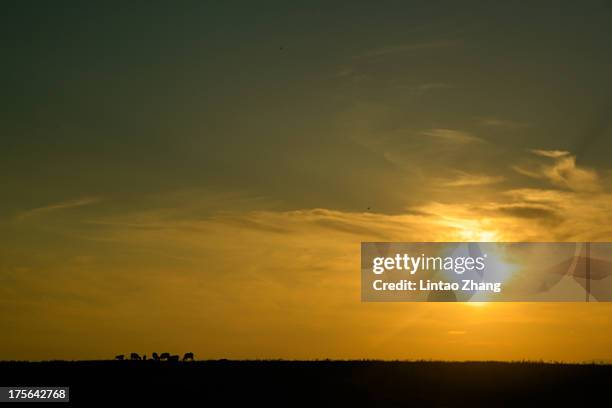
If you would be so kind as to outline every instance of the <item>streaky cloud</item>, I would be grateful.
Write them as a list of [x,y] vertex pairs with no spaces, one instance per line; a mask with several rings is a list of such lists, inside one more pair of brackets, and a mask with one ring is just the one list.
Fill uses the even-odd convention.
[[554,158],[558,158],[570,155],[570,152],[566,151],[558,150],[548,150],[536,149],[532,149],[529,151],[536,155],[545,157]]
[[530,125],[527,123],[519,122],[511,120],[503,119],[492,117],[484,117],[479,119],[479,124],[482,126],[501,128],[508,128],[510,129],[527,127]]
[[457,130],[441,128],[435,128],[421,132],[423,135],[442,140],[454,143],[462,144],[477,143],[481,143],[485,140],[475,136],[468,132]]
[[566,188],[573,191],[579,191],[592,192],[600,190],[599,174],[594,170],[580,167],[576,164],[576,156],[567,151],[557,150],[541,150],[535,149],[531,150],[532,154],[554,160],[552,164],[543,164],[535,169],[527,169],[517,166],[513,166],[513,169],[520,174],[532,178],[546,180],[557,187]]
[[25,211],[17,215],[17,219],[21,220],[33,217],[39,215],[51,212],[81,207],[94,204],[102,200],[98,197],[84,197],[76,199],[60,202],[41,207],[36,208]]
[[426,49],[445,48],[456,46],[462,44],[462,42],[458,40],[442,40],[440,41],[434,41],[388,46],[370,50],[356,56],[356,58],[368,58],[381,56],[390,54],[405,53],[417,51]]
[[501,176],[495,176],[483,174],[476,174],[459,171],[458,170],[456,178],[442,182],[442,185],[446,187],[459,187],[482,186],[496,184],[501,182],[505,180],[505,177]]

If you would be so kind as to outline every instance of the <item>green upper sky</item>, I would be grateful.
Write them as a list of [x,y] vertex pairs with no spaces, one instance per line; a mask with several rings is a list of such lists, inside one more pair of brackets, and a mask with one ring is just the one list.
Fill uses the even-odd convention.
[[[1,180],[5,193],[0,207],[5,215],[80,196],[122,197],[191,188],[238,192],[269,198],[283,208],[319,207],[358,210],[369,207],[388,212],[400,212],[423,185],[422,175],[459,169],[479,173],[510,166],[529,149],[562,149],[577,154],[579,163],[595,168],[608,164],[612,99],[611,6],[606,2],[533,5],[415,1],[411,2],[319,4],[231,2],[143,2],[137,5],[24,2],[2,6],[2,121]],[[466,150],[439,147],[440,138],[425,134],[434,128],[467,133],[487,142]]]

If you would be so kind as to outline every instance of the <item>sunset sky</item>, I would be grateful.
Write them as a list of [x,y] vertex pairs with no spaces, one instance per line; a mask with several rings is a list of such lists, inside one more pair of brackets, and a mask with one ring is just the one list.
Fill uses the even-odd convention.
[[507,303],[501,304],[362,303],[360,299],[360,241],[612,241],[612,24],[612,7],[608,1],[524,6],[499,2],[307,2],[196,2],[99,5],[60,1],[3,3],[0,20],[2,104],[0,126],[0,359],[101,359],[128,352],[194,352],[198,358],[307,358],[612,360],[612,304]]

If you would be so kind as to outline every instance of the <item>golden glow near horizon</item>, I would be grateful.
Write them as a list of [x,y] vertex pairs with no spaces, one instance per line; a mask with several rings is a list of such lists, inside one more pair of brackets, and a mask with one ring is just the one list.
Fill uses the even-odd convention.
[[[359,242],[364,241],[455,241],[482,240],[494,237],[509,241],[534,240],[559,240],[566,226],[539,223],[488,209],[515,208],[517,203],[442,204],[438,202],[422,205],[417,212],[402,215],[311,209],[284,211],[227,211],[189,217],[195,203],[206,202],[205,192],[192,191],[179,194],[173,205],[122,216],[102,217],[87,213],[69,216],[78,207],[55,204],[14,219],[12,228],[54,229],[69,242],[77,242],[77,248],[60,247],[58,253],[29,259],[39,265],[13,272],[14,285],[3,286],[3,304],[17,305],[38,323],[28,327],[21,314],[4,314],[4,322],[14,329],[2,339],[3,351],[15,358],[66,358],[105,357],[116,350],[190,349],[206,357],[255,358],[508,359],[607,360],[610,332],[609,304],[486,304],[366,304],[359,301]],[[609,202],[607,193],[558,192],[544,189],[516,192],[518,198],[527,195],[529,205],[573,209],[576,203],[556,201],[556,194],[570,195],[577,201],[589,199],[592,220],[581,219],[582,227],[590,226],[592,237],[598,237],[598,223],[608,208],[592,204]],[[112,333],[108,342],[70,342],[68,335],[78,338],[105,337]],[[49,347],[38,352],[34,347],[39,332],[44,331]],[[43,270],[48,280],[26,280],[28,271]],[[478,216],[484,207],[489,215],[485,219]],[[103,206],[102,200],[82,205]],[[243,202],[242,197],[227,198]]]

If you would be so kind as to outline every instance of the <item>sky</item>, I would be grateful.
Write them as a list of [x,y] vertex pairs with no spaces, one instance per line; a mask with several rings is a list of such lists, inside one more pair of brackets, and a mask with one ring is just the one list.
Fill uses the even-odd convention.
[[3,2],[0,29],[2,36],[0,148],[0,359],[97,359],[127,352],[194,352],[199,358],[336,358],[612,361],[612,306],[606,304],[511,303],[499,304],[362,303],[360,299],[360,241],[612,241],[612,172],[608,157],[612,151],[611,6],[605,2],[567,2],[532,5],[491,2],[307,2],[150,2],[89,4],[32,2]]

